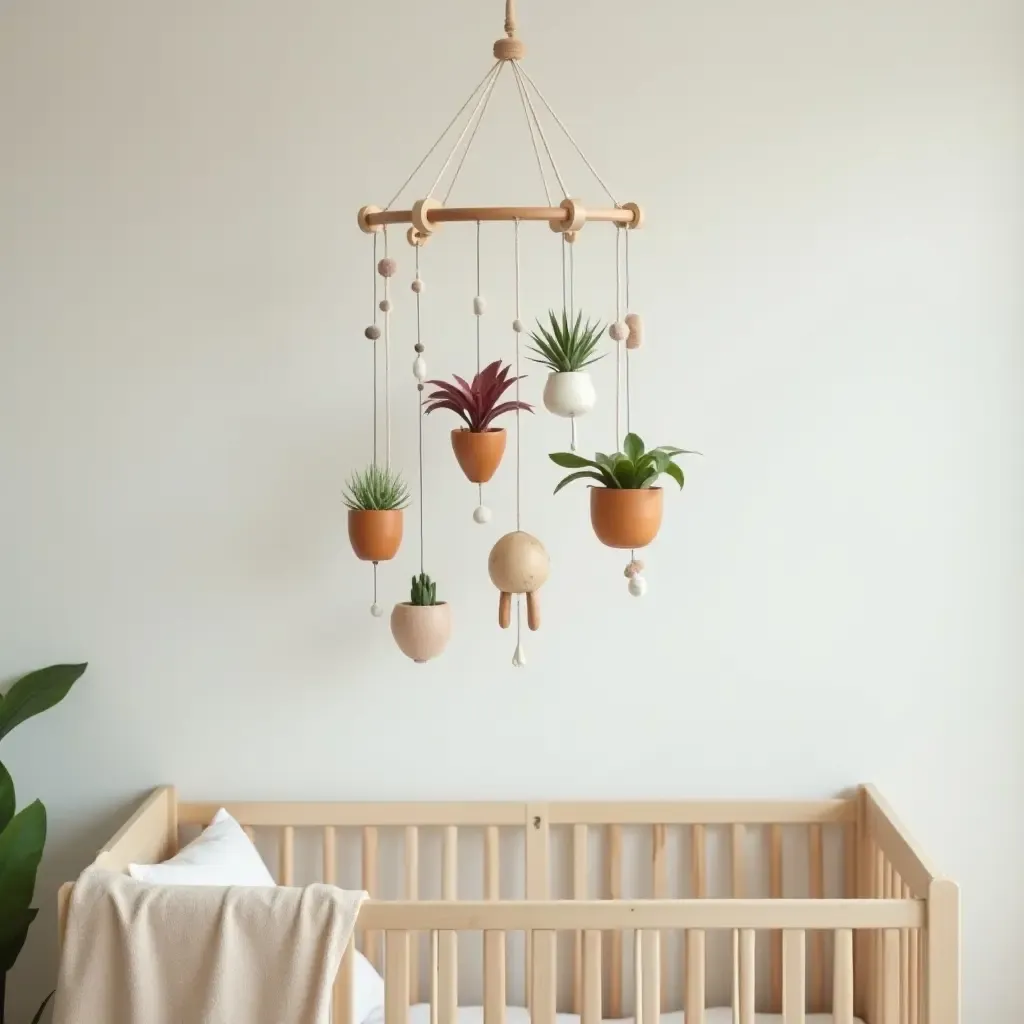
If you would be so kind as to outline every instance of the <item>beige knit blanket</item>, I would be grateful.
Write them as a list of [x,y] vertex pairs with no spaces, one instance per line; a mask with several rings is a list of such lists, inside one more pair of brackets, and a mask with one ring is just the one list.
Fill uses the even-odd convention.
[[149,885],[115,873],[92,868],[77,881],[71,898],[60,968],[53,1024],[320,1024],[328,1020],[332,986],[365,894],[317,884],[302,888],[233,888]]

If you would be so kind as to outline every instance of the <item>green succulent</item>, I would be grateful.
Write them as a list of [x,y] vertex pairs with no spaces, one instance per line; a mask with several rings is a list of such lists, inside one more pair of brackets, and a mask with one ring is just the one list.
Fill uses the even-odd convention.
[[373,464],[365,469],[354,473],[347,482],[343,498],[346,505],[350,510],[397,510],[406,508],[410,501],[408,489],[400,473],[386,466]]
[[537,324],[538,330],[530,335],[535,344],[529,350],[537,355],[528,357],[531,361],[545,365],[556,373],[580,371],[604,356],[593,356],[604,329],[600,323],[582,322],[582,312],[578,313],[575,322],[571,325],[564,308],[560,320],[553,310],[549,311],[551,329],[550,333],[538,319]]
[[436,595],[437,586],[428,575],[422,573],[418,576],[412,576],[411,599],[410,603],[415,606],[432,606],[437,604]]
[[676,481],[681,490],[684,484],[684,472],[673,460],[677,455],[698,453],[670,446],[663,446],[646,451],[641,437],[634,433],[630,433],[624,438],[623,451],[612,454],[596,453],[593,461],[569,452],[553,453],[548,456],[559,467],[576,470],[562,479],[555,489],[555,494],[568,484],[579,479],[593,479],[605,488],[636,489],[653,487],[660,475],[666,474]]

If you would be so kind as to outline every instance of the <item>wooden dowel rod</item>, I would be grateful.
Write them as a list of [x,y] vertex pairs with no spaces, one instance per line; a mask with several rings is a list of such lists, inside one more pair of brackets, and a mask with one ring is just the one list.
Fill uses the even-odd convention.
[[594,930],[589,930],[583,933],[583,965],[582,1024],[601,1024],[602,1016],[602,981],[601,958],[602,932]]
[[[809,1003],[811,1012],[822,1012],[825,1008],[825,931],[817,930],[810,933],[809,967],[810,983]],[[809,828],[810,883],[810,898],[815,899],[824,899],[824,862],[822,825],[813,823]]]
[[[362,859],[362,882],[364,890],[372,897],[376,896],[378,891],[378,833],[376,827],[368,826],[363,828]],[[383,972],[381,934],[376,931],[366,931],[364,935],[364,954],[380,974]]]
[[[653,893],[654,899],[668,898],[667,852],[667,827],[663,824],[655,824],[652,829],[652,861]],[[669,1004],[669,973],[666,957],[669,942],[659,943],[659,962],[658,966],[661,982],[660,1004],[664,1006]]]
[[703,930],[690,929],[685,932],[685,953],[686,961],[685,984],[685,1021],[689,1024],[704,1024],[706,966],[705,961],[705,934]]
[[293,885],[294,875],[294,828],[290,826],[284,826],[281,835],[280,866],[280,885],[289,886]]
[[484,1024],[505,1024],[506,992],[505,953],[505,932],[489,930],[484,932]]
[[702,824],[696,824],[692,826],[691,879],[691,897],[704,899],[707,895],[706,855],[706,827]]
[[409,956],[410,934],[405,931],[387,931],[386,936],[385,1007],[385,1024],[407,1024],[409,1005]]
[[[419,858],[418,827],[414,826],[407,826],[405,832],[405,899],[412,901],[418,900]],[[419,951],[419,936],[413,933],[409,953],[410,999],[412,1004],[418,1004],[420,1000]]]
[[325,826],[323,830],[323,882],[333,885],[336,881],[336,829],[332,826]]
[[782,1001],[784,1024],[805,1024],[806,986],[805,966],[806,968],[805,934],[804,930],[784,930],[783,935],[783,984]]
[[841,929],[834,932],[833,995],[833,1014],[834,1024],[853,1024],[854,1020],[853,998],[854,994],[853,932],[849,929]]
[[453,931],[441,931],[438,935],[437,970],[437,1007],[439,1024],[457,1024],[458,985],[457,978],[457,933]]
[[[770,934],[770,974],[771,1012],[776,1013],[781,1012],[783,998],[783,937],[781,931],[773,930]],[[775,899],[783,899],[782,827],[778,824],[772,824],[769,830],[769,870],[770,898]]]
[[334,986],[332,1004],[332,1021],[336,1024],[361,1024],[353,1019],[354,972],[355,956],[355,940],[353,936],[345,950]]
[[[576,824],[573,828],[573,899],[586,900],[588,893],[588,827],[584,824]],[[577,931],[574,936],[573,983],[573,1012],[580,1015],[583,1011],[584,991],[584,963],[583,932]]]
[[900,996],[900,934],[898,929],[888,929],[884,931],[883,948],[883,1008],[881,1024],[899,1024]]
[[557,972],[556,967],[556,932],[549,930],[538,930],[533,932],[533,995],[531,1024],[555,1024],[556,1015]]
[[[609,980],[609,1010],[611,1017],[617,1019],[622,1017],[622,995],[623,957],[622,934],[621,930],[614,930],[610,932],[609,944],[610,975]],[[621,899],[621,855],[622,837],[621,826],[614,824],[607,826],[607,864],[609,899]]]
[[635,933],[635,940],[642,950],[640,975],[635,981],[640,997],[644,1024],[660,1024],[661,1002],[661,951],[660,932],[656,930],[643,930]]
[[[426,216],[428,222],[434,224],[458,222],[545,221],[552,223],[567,223],[570,218],[570,212],[560,207],[500,206],[496,207],[458,207],[430,209]],[[622,224],[633,224],[635,219],[633,211],[628,209],[610,208],[592,209],[586,208],[586,220]],[[366,224],[373,226],[412,223],[412,210],[387,210],[367,213]]]
[[739,1024],[755,1024],[755,1013],[756,985],[755,971],[756,951],[755,944],[756,932],[752,929],[742,929],[739,934]]

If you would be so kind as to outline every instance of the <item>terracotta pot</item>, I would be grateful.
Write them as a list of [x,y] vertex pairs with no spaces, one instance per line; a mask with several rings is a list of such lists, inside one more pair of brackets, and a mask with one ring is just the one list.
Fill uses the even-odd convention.
[[594,531],[601,543],[614,548],[642,548],[655,538],[661,525],[663,510],[663,493],[661,488],[624,489],[597,487],[591,487],[591,520]]
[[390,619],[392,633],[401,651],[417,663],[422,663],[441,654],[447,645],[451,632],[451,615],[450,606],[444,602],[428,606],[419,606],[404,602],[395,605]]
[[403,510],[353,510],[349,509],[348,514],[348,530],[350,542],[357,557],[362,560],[375,561],[386,561],[392,559],[399,549],[403,534]]
[[486,483],[492,478],[500,463],[506,447],[507,435],[505,428],[492,428],[481,432],[473,432],[466,429],[456,429],[451,432],[451,443],[458,462],[464,473],[472,483]]

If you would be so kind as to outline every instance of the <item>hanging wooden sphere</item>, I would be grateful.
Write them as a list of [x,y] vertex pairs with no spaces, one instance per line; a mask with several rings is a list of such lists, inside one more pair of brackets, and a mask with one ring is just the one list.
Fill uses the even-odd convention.
[[488,570],[492,582],[500,592],[499,605],[499,626],[507,629],[511,620],[511,594],[526,594],[528,625],[531,630],[536,630],[540,624],[539,603],[536,592],[548,578],[550,567],[549,557],[542,543],[535,537],[523,531],[516,531],[505,535],[496,542],[489,555]]

